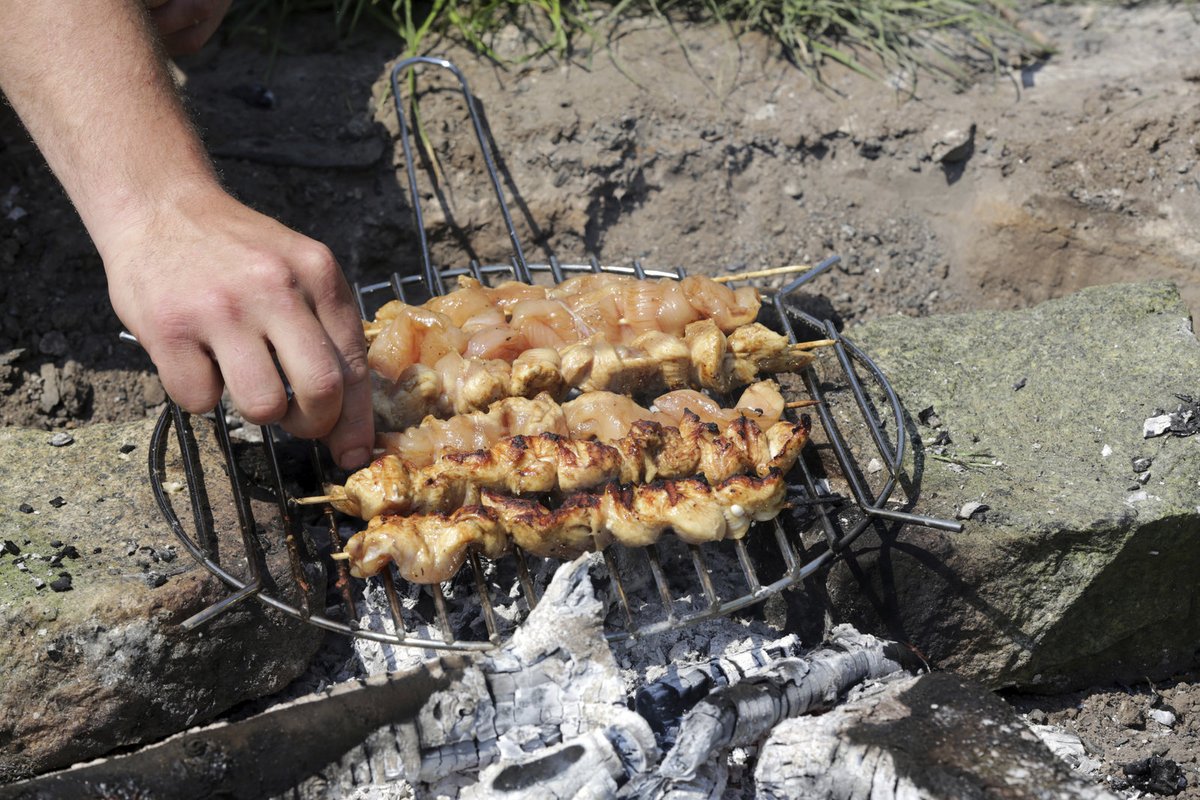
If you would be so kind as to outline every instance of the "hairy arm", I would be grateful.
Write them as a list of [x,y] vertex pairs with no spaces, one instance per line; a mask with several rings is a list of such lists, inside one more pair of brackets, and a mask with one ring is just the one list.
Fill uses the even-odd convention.
[[[340,269],[328,248],[237,202],[223,190],[177,96],[154,40],[155,24],[172,50],[186,51],[211,34],[210,21],[195,9],[206,4],[173,0],[147,11],[137,0],[67,0],[57,3],[0,0],[0,30],[5,31],[0,57],[0,84],[76,207],[103,260],[114,310],[153,358],[168,394],[190,412],[206,411],[215,405],[224,385],[246,419],[256,423],[277,422],[298,436],[326,438],[336,460],[345,467],[368,461],[373,431],[362,328]],[[295,394],[289,405],[272,357],[277,358]]]

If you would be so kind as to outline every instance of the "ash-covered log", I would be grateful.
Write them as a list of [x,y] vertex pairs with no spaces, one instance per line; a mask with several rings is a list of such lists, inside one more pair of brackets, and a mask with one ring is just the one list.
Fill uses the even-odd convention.
[[757,743],[777,725],[790,717],[831,708],[846,691],[865,680],[880,678],[901,671],[902,652],[898,645],[859,633],[849,626],[838,626],[832,631],[829,645],[805,657],[784,659],[769,664],[761,672],[733,686],[714,691],[683,718],[675,745],[654,772],[631,781],[619,795],[624,798],[704,798],[721,794],[725,779],[722,767],[732,747]]
[[674,735],[683,714],[716,688],[736,684],[748,675],[779,659],[798,656],[803,645],[797,636],[790,634],[774,642],[725,657],[715,658],[706,663],[677,669],[659,679],[638,689],[634,698],[634,707],[650,724],[663,747],[669,749],[675,742]]
[[[526,754],[584,737],[576,750],[540,763],[549,777],[571,767],[588,774],[595,764],[612,762],[606,748],[613,750],[625,773],[646,771],[659,758],[653,732],[643,718],[626,707],[626,689],[602,629],[604,609],[593,588],[586,556],[558,570],[534,612],[506,645],[473,661],[459,681],[431,695],[413,722],[399,729],[405,774],[412,783],[434,784],[449,777],[471,774],[494,763],[517,764],[527,761]],[[495,774],[502,786],[512,773],[501,770]],[[573,759],[586,753],[591,760]],[[567,785],[575,778],[563,777]]]

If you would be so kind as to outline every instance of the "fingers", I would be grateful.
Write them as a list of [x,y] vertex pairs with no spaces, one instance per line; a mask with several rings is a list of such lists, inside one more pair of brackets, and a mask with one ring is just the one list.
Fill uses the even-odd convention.
[[221,396],[223,384],[221,374],[212,358],[204,349],[192,340],[174,345],[167,345],[157,352],[152,348],[150,354],[158,371],[164,390],[179,406],[190,413],[204,413],[214,408]]
[[[335,405],[331,403],[316,413],[313,406],[303,410],[297,401],[284,422],[285,428],[298,423],[300,417],[310,417],[324,424],[328,419],[323,415],[330,407],[336,412],[326,427],[314,435],[327,436],[326,441],[336,462],[344,468],[355,468],[369,462],[374,436],[370,384],[362,325],[349,288],[336,261],[326,248],[319,246],[308,249],[303,262],[304,286],[320,331],[325,337],[324,346],[336,359],[340,391]],[[298,400],[301,393],[292,382]]]
[[327,439],[327,444],[337,464],[346,470],[359,468],[371,460],[374,437],[374,424],[371,394],[371,384],[366,366],[366,352],[364,346],[360,356],[354,356],[352,360],[343,361],[345,381],[343,388],[343,400],[338,421]]
[[281,420],[284,428],[294,435],[306,438],[317,438],[330,432],[338,420],[343,398],[343,372],[341,360],[328,335],[311,311],[306,306],[303,313],[294,313],[274,318],[269,334],[281,367],[292,389],[293,398]]
[[361,320],[349,302],[342,304],[329,304],[317,307],[317,312],[331,336],[340,355],[343,378],[343,393],[339,416],[326,442],[336,462],[345,469],[353,469],[370,462],[374,435],[373,412],[366,346]]
[[286,391],[266,341],[251,331],[230,330],[212,344],[212,350],[234,405],[246,421],[260,425],[274,423],[283,418],[288,408]]

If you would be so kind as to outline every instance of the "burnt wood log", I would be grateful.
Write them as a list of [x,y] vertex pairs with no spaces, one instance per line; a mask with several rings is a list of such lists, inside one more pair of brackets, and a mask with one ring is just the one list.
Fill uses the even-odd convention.
[[757,796],[774,800],[838,796],[844,800],[972,800],[976,798],[1083,800],[1116,800],[1115,795],[1076,776],[1007,705],[978,684],[945,672],[915,676],[900,675],[861,688],[835,709],[821,716],[790,719],[777,726],[761,747],[755,774]]
[[654,772],[631,780],[620,792],[622,798],[696,798],[720,795],[725,779],[723,766],[731,748],[760,742],[777,724],[793,716],[831,708],[848,689],[864,681],[889,675],[901,670],[904,656],[899,646],[856,631],[847,625],[834,628],[827,646],[805,657],[779,660],[738,684],[716,690],[694,707],[682,720],[676,743]]

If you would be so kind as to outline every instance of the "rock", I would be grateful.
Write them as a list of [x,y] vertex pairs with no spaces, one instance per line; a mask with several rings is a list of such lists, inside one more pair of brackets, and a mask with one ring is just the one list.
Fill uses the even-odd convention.
[[69,347],[68,342],[64,334],[59,331],[55,330],[47,333],[41,337],[38,343],[38,349],[43,354],[58,357],[66,354]]
[[1159,708],[1153,708],[1145,711],[1145,716],[1168,728],[1173,727],[1176,723],[1177,719],[1175,714],[1168,710]]
[[48,442],[52,447],[59,448],[73,444],[75,440],[72,434],[65,432],[58,432],[51,436]]
[[983,503],[976,501],[971,501],[966,503],[960,508],[956,514],[956,518],[962,520],[970,520],[976,515],[989,510],[989,506]]
[[937,163],[952,164],[964,162],[973,154],[976,125],[972,122],[963,121],[957,124],[934,126],[929,130],[929,159]]
[[[826,585],[835,618],[871,632],[901,634],[934,662],[997,687],[1015,686],[1034,691],[1064,690],[1099,683],[1165,678],[1194,664],[1195,642],[1200,641],[1200,601],[1194,583],[1200,571],[1200,493],[1200,449],[1193,440],[1172,436],[1143,440],[1141,420],[1194,390],[1200,370],[1200,348],[1176,288],[1166,282],[1093,288],[1019,312],[985,312],[919,319],[897,315],[846,332],[887,374],[909,414],[929,419],[933,410],[955,442],[937,459],[909,454],[907,479],[919,487],[917,511],[951,520],[966,502],[985,502],[992,510],[956,535],[910,525],[881,541],[871,529],[851,548],[850,561],[833,566]],[[861,425],[851,425],[851,403],[833,400],[841,430],[864,437],[855,450],[867,458],[876,454]],[[1134,457],[1152,459],[1155,478],[1135,492],[1127,490]],[[987,453],[998,466],[956,470],[946,461],[959,454]],[[935,432],[913,419],[908,426],[918,454]],[[1028,375],[1028,385],[1020,393],[1009,390],[1013,373]],[[1104,443],[1111,445],[1112,458],[1100,457]]]
[[[278,690],[303,671],[322,638],[321,630],[271,611],[254,601],[244,602],[198,631],[184,632],[179,623],[229,594],[229,590],[191,557],[156,566],[170,580],[155,588],[125,549],[130,538],[161,553],[177,543],[154,501],[144,459],[123,457],[119,449],[127,442],[148,443],[154,420],[120,425],[96,425],[75,430],[72,447],[47,448],[43,431],[12,428],[0,429],[0,496],[12,499],[0,508],[0,528],[15,542],[26,541],[20,566],[0,559],[0,676],[0,783],[100,755],[109,750],[159,738],[211,717],[238,702]],[[209,504],[224,553],[241,550],[237,515],[225,485],[209,480]],[[205,425],[197,425],[198,448],[209,463],[220,463],[214,435]],[[268,529],[279,524],[273,504],[252,500],[255,522]],[[285,547],[264,555],[275,576],[287,576]],[[282,582],[273,592],[295,600],[295,588]],[[17,505],[37,502],[38,514],[22,514]],[[184,495],[177,496],[184,519],[190,520]],[[65,496],[71,501],[57,506],[46,499]],[[56,591],[36,590],[34,577]],[[324,587],[316,580],[314,590],[323,598]],[[63,544],[55,553],[51,540]],[[57,655],[47,659],[50,645]]]
[[61,395],[58,378],[58,372],[53,363],[46,362],[40,366],[40,375],[42,382],[42,392],[39,401],[39,409],[44,413],[49,414],[61,401]]

